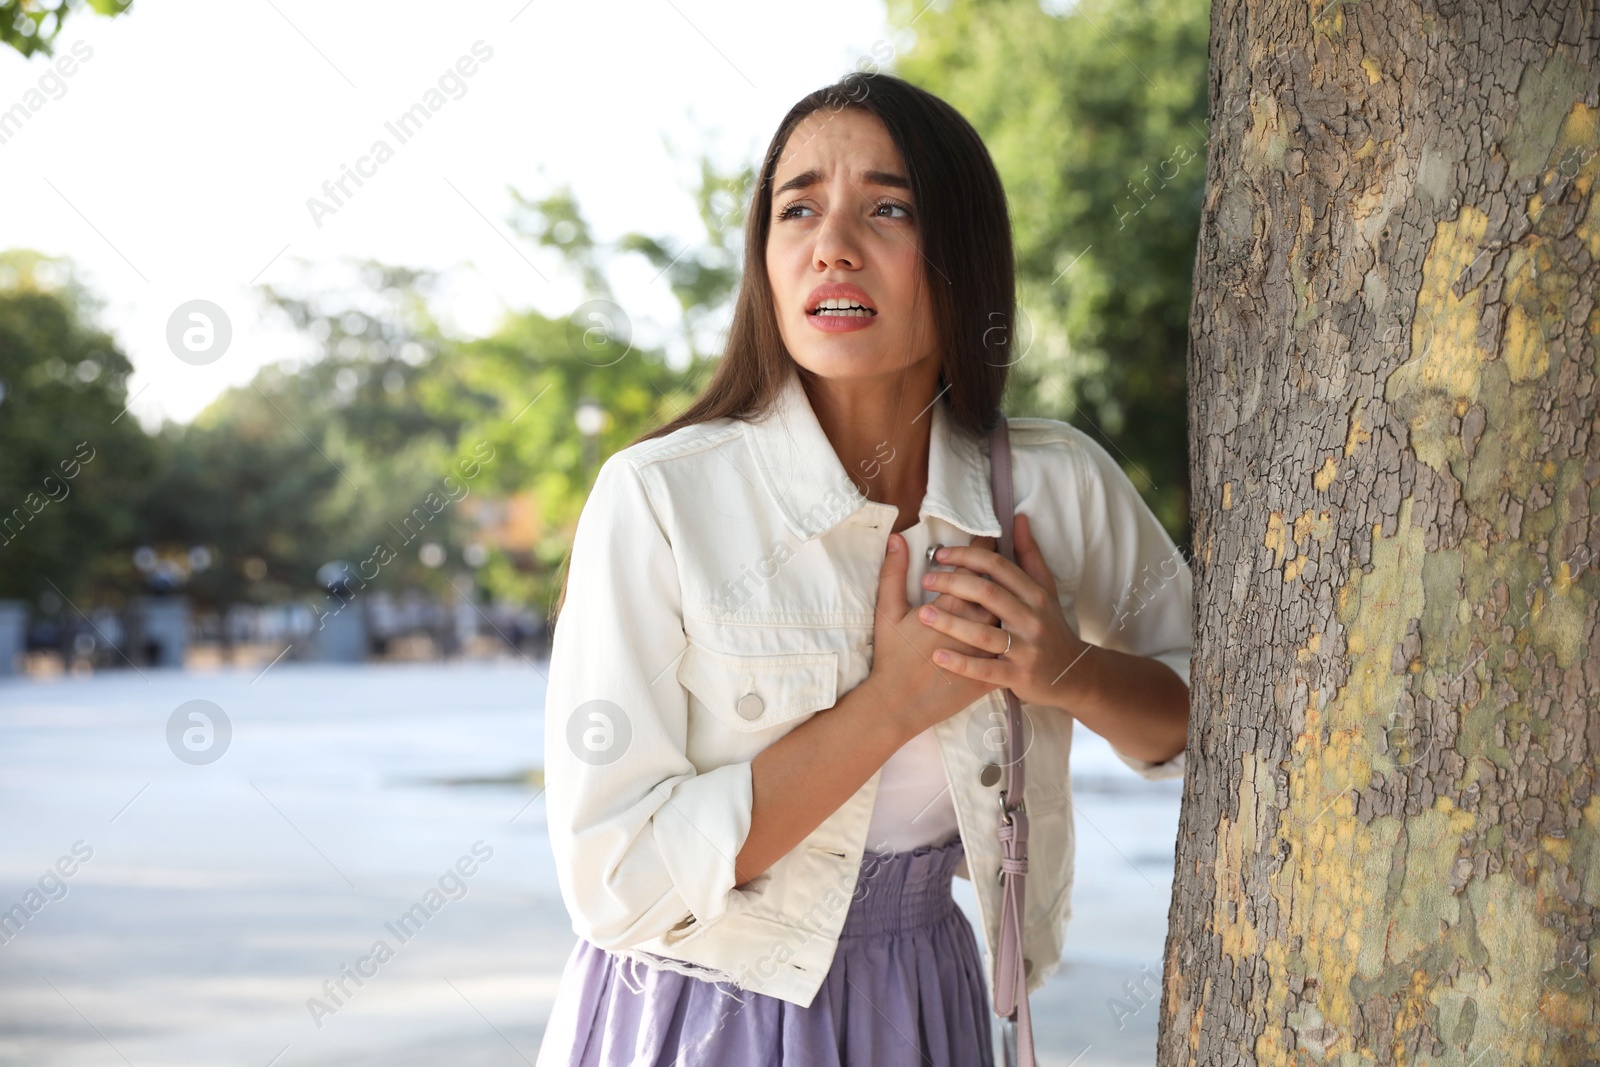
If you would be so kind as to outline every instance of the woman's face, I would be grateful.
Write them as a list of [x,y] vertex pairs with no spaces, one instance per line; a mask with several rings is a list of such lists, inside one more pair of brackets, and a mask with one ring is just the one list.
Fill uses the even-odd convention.
[[[932,318],[923,278],[917,207],[911,200],[906,168],[882,121],[869,112],[848,108],[814,113],[795,126],[782,153],[773,180],[772,215],[765,259],[780,332],[792,357],[809,371],[827,379],[856,380],[892,374],[935,355]],[[820,311],[816,307],[831,295],[836,303],[864,305],[866,311]]]

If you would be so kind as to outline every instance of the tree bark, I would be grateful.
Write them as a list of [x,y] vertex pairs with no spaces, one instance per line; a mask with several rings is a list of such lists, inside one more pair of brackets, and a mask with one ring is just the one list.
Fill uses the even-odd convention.
[[1600,1064],[1600,798],[1595,794],[1600,731],[1600,435],[1596,380],[1600,370],[1600,14],[1590,2],[1361,4],[1339,0],[1212,0],[1210,168],[1196,262],[1189,363],[1196,607],[1191,734],[1164,975],[1159,1064]]

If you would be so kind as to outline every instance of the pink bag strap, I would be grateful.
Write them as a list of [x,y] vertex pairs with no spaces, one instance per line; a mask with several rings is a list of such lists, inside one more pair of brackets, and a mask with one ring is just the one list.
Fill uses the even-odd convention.
[[[1005,756],[1000,783],[1002,806],[998,830],[1002,853],[1001,870],[1002,896],[994,1010],[1002,1019],[1004,1067],[1036,1067],[1022,938],[1027,866],[1028,818],[1024,807],[1023,716],[1020,700],[1010,688],[1006,688]],[[1014,562],[1014,509],[1011,457],[1007,421],[1002,412],[989,436],[989,453],[995,512],[1000,521],[999,554]]]

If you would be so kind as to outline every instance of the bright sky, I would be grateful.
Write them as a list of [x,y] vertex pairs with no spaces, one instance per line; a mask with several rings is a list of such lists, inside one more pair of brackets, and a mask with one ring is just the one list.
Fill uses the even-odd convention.
[[[164,417],[187,422],[226,387],[246,383],[262,365],[309,351],[267,315],[253,283],[303,294],[348,285],[350,261],[364,259],[448,271],[436,308],[451,331],[485,333],[510,308],[566,316],[582,297],[556,256],[511,237],[509,186],[534,199],[568,184],[601,241],[634,230],[696,243],[704,237],[691,197],[697,155],[708,153],[723,168],[755,162],[785,111],[801,96],[857,67],[879,65],[908,39],[890,37],[880,0],[821,0],[803,7],[710,0],[608,0],[571,4],[506,0],[453,5],[407,0],[313,3],[306,0],[137,0],[128,14],[108,20],[80,10],[56,40],[56,58],[75,56],[70,76],[53,74],[55,60],[0,48],[0,113],[22,103],[27,121],[0,129],[0,247],[27,246],[75,260],[90,288],[107,301],[102,319],[137,368],[130,382],[131,411],[149,428]],[[168,321],[177,306],[200,298],[222,307],[234,332],[225,356],[205,366],[179,360],[166,343]],[[648,343],[674,323],[677,309],[664,280],[640,258],[611,278],[640,342]],[[394,150],[319,226],[306,204],[381,139]],[[404,143],[385,127],[441,83],[445,102]]]

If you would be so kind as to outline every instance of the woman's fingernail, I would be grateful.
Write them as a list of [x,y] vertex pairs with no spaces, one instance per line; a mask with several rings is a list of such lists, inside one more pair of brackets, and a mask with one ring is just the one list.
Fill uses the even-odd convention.
[[934,621],[937,616],[936,610],[931,606],[924,606],[921,610],[920,614],[923,619],[930,622]]

